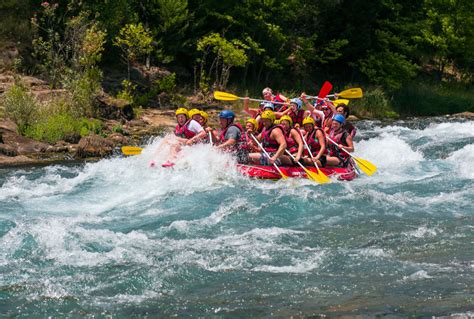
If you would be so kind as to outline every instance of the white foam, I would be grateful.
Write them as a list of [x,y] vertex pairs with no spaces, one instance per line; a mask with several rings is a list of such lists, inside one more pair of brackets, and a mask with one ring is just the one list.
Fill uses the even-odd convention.
[[434,277],[428,275],[428,273],[424,270],[420,270],[408,276],[404,276],[403,279],[403,280],[408,281],[413,281],[417,280],[430,279]]
[[415,230],[407,232],[404,233],[404,235],[408,237],[421,238],[433,237],[437,235],[439,233],[441,233],[441,230],[431,229],[425,226],[420,226],[422,227],[419,227]]
[[452,153],[446,160],[457,168],[457,174],[462,177],[468,179],[474,179],[474,169],[473,165],[474,161],[474,144],[470,144],[463,147],[463,148]]

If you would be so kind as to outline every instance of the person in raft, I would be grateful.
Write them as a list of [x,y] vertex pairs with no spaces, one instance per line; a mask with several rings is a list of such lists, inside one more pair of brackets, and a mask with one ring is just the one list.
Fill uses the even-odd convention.
[[263,98],[267,101],[271,102],[275,104],[276,104],[276,110],[278,110],[278,111],[282,108],[283,104],[280,104],[287,102],[288,98],[283,95],[279,93],[273,95],[273,92],[271,88],[267,87],[262,90],[262,92]]
[[216,148],[224,151],[231,152],[235,154],[239,163],[248,162],[248,151],[247,151],[241,147],[244,141],[244,130],[239,122],[234,122],[235,116],[234,112],[230,110],[224,110],[219,113],[220,131],[214,130],[210,128],[206,128],[206,130],[212,132],[214,141],[217,141],[218,146],[217,144]]
[[[293,154],[295,154],[295,160],[294,165],[298,165],[295,163],[299,161],[302,157],[304,146],[301,136],[298,129],[293,128],[293,120],[289,115],[285,115],[280,118],[280,124],[283,128],[288,151]],[[293,161],[293,160],[290,156],[290,160]]]
[[283,164],[289,165],[293,164],[287,156],[283,155],[287,146],[283,128],[279,125],[274,125],[275,117],[275,112],[268,110],[263,112],[261,116],[264,128],[257,138],[261,143],[263,147],[269,155],[269,157],[262,151],[249,154],[249,159],[251,162],[258,163],[262,165],[271,165],[275,164],[279,165]]
[[257,144],[255,142],[250,136],[250,134],[254,135],[254,136],[258,135],[258,127],[259,125],[256,119],[252,118],[250,118],[246,121],[244,137],[245,138],[244,142],[241,147],[247,150],[249,154],[250,153],[255,152],[259,152],[259,148]]
[[313,165],[313,162],[315,162],[321,167],[325,167],[327,162],[326,153],[326,141],[324,133],[322,129],[316,125],[316,123],[313,117],[309,116],[303,120],[304,133],[303,137],[310,150],[313,157],[310,156],[307,149],[305,149],[304,154],[305,155],[304,162],[305,165]]
[[340,114],[336,114],[332,119],[331,127],[329,131],[328,136],[335,144],[328,139],[329,150],[329,154],[327,157],[327,165],[334,166],[345,167],[349,164],[350,156],[345,152],[343,150],[350,152],[354,152],[354,146],[353,142],[352,137],[343,127],[345,120],[344,116]]
[[[335,110],[336,114],[340,114],[344,116],[347,119],[350,114],[350,112],[349,108],[345,103],[341,103],[336,106]],[[355,126],[350,122],[346,120],[345,122],[344,121],[343,129],[347,131],[351,136],[353,138],[354,138],[357,132],[357,130]]]
[[[164,167],[169,167],[173,166],[182,145],[191,145],[206,136],[206,132],[199,123],[191,118],[187,109],[185,108],[178,108],[175,113],[177,122],[174,133],[176,137],[176,139],[166,141],[167,144],[171,144],[170,153],[166,162],[161,165]],[[156,164],[153,159],[150,163],[150,167],[154,167]]]

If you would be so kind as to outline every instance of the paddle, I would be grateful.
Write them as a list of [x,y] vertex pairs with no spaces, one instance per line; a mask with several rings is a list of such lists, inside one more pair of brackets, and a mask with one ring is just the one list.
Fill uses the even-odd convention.
[[330,95],[327,96],[330,97],[334,97],[336,94],[338,97],[347,98],[362,98],[363,96],[362,89],[360,88],[350,88],[352,89],[347,89],[338,93]]
[[337,107],[339,104],[343,104],[348,105],[350,101],[351,100],[345,99],[338,99],[331,102]]
[[[260,148],[269,159],[270,159],[270,157],[266,150],[265,150],[261,144],[255,137],[253,134],[250,134],[250,135]],[[283,179],[287,179],[288,177],[288,176],[284,174],[278,166],[274,163],[273,164],[273,165],[277,170],[280,174]]]
[[[317,170],[317,178],[319,183],[324,184],[322,183],[327,183],[331,181],[330,178],[321,171],[320,170],[316,162],[314,160],[313,162]],[[312,160],[314,158],[309,147],[300,130],[298,130],[301,137],[309,154]]]
[[[333,97],[337,95],[338,97],[347,98],[362,98],[363,96],[362,89],[360,88],[350,88],[352,89],[348,89],[335,94],[327,95],[324,97]],[[308,99],[317,99],[322,100],[325,98],[321,98],[321,97],[318,93],[318,96],[307,96]]]
[[332,90],[333,86],[329,81],[325,81],[319,92],[317,97],[320,99],[324,99],[329,93]]
[[377,167],[373,164],[367,160],[357,157],[344,149],[345,148],[340,148],[337,143],[327,136],[327,139],[339,148],[350,156],[359,164],[359,168],[365,173],[369,176],[373,175],[377,170]]
[[123,146],[121,149],[122,153],[125,155],[138,155],[142,153],[143,148],[134,146]]
[[304,170],[308,178],[309,179],[314,181],[320,183],[318,174],[316,174],[313,172],[309,170],[299,162],[297,161],[296,160],[294,156],[286,149],[285,150],[285,151],[293,160],[295,162]]
[[[246,99],[242,97],[239,97],[230,93],[218,91],[215,91],[214,93],[214,97],[216,100],[229,101],[235,101],[241,99]],[[287,104],[289,103],[283,102],[275,102],[259,99],[257,99],[249,98],[250,101],[263,102],[269,102],[273,104]]]

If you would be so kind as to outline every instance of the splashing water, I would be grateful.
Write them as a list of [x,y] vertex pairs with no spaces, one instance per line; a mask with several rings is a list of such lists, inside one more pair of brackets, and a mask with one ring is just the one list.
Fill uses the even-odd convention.
[[382,126],[374,122],[361,122],[355,153],[377,165],[379,171],[371,177],[361,176],[353,181],[318,185],[308,180],[269,181],[251,180],[236,173],[232,159],[206,145],[184,148],[173,169],[148,168],[149,161],[165,162],[169,148],[160,137],[146,147],[140,156],[107,159],[83,165],[61,165],[0,171],[0,313],[7,316],[74,316],[115,315],[121,317],[142,316],[261,317],[280,316],[352,315],[373,316],[387,314],[400,317],[465,313],[472,309],[474,280],[474,195],[474,122],[441,122],[438,118]]

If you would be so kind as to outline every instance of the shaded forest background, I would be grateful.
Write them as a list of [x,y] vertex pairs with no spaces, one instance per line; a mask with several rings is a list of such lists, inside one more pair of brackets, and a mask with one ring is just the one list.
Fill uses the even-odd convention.
[[[207,0],[69,0],[45,2],[30,0],[3,0],[0,4],[0,51],[18,50],[18,59],[2,68],[40,76],[56,88],[80,88],[79,96],[91,102],[98,83],[114,94],[146,107],[154,96],[163,91],[207,95],[215,89],[259,96],[262,88],[268,86],[291,95],[305,91],[314,95],[325,80],[332,81],[337,91],[358,85],[364,89],[366,98],[353,104],[361,115],[389,116],[406,115],[434,115],[474,110],[473,74],[474,68],[474,2],[469,0],[320,0],[255,0],[233,1]],[[167,70],[159,79],[149,83],[137,82],[134,71],[154,69]],[[103,85],[111,75],[120,78],[120,87]],[[82,115],[92,115],[86,106]],[[179,98],[172,101],[177,104],[183,102]]]

